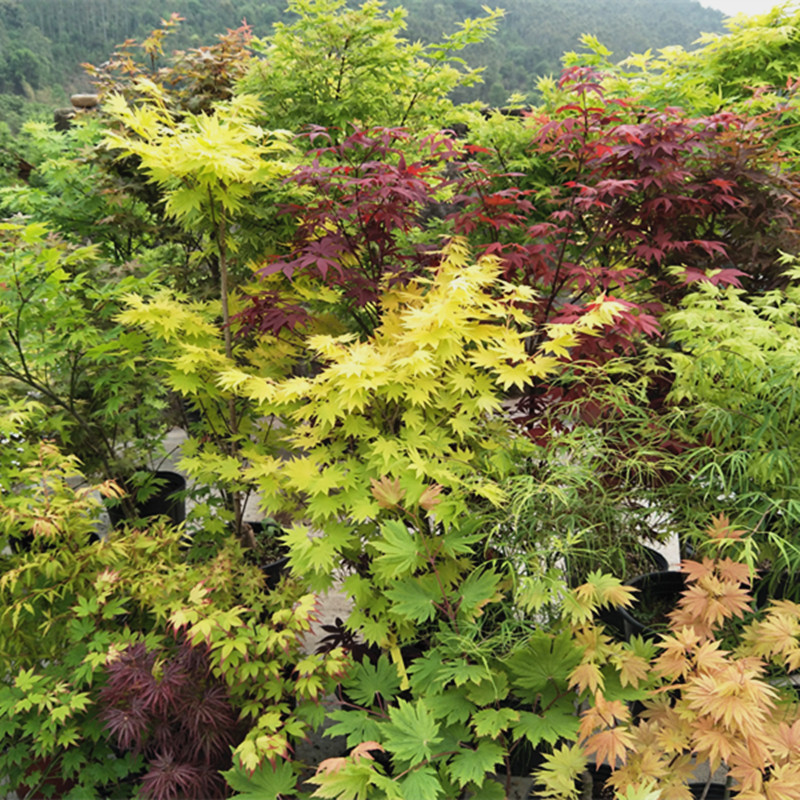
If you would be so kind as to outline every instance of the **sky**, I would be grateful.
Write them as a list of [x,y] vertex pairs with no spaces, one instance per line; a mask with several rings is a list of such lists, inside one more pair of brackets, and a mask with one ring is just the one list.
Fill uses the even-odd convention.
[[701,5],[721,11],[727,15],[734,15],[738,13],[757,14],[764,13],[770,10],[774,6],[779,4],[780,0],[700,0]]

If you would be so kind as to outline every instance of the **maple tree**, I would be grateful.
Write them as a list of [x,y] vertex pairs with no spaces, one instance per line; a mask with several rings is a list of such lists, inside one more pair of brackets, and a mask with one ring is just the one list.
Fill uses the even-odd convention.
[[[800,722],[792,691],[781,689],[773,676],[793,671],[798,660],[798,605],[775,600],[761,617],[752,618],[749,568],[745,565],[720,553],[743,535],[743,531],[733,529],[725,516],[717,518],[708,527],[706,545],[712,556],[682,564],[687,586],[659,642],[650,646],[649,658],[625,656],[590,620],[581,620],[574,633],[585,645],[582,664],[571,672],[571,683],[594,696],[589,708],[583,711],[574,753],[589,756],[598,764],[607,761],[613,768],[608,784],[622,797],[646,797],[655,790],[667,800],[690,800],[689,786],[698,762],[707,764],[712,772],[724,765],[739,798],[796,798],[800,756],[795,739]],[[601,669],[609,662],[615,666],[621,682],[646,689],[642,712],[635,719],[627,708],[611,695]],[[577,796],[565,791],[564,775],[555,757],[548,757],[549,765],[540,773],[545,797]],[[748,618],[742,629],[731,625],[732,621]],[[723,637],[734,645],[724,650]]]
[[[383,288],[405,283],[436,260],[440,243],[425,214],[443,204],[454,188],[446,173],[460,155],[452,140],[445,136],[414,137],[402,128],[354,130],[339,143],[331,143],[329,132],[320,128],[304,136],[316,145],[290,176],[303,200],[286,206],[282,212],[299,220],[290,253],[272,256],[256,273],[260,281],[249,293],[238,317],[241,333],[278,333],[307,322],[315,312],[330,311],[335,297],[341,318],[364,336],[379,323],[377,301]],[[325,286],[324,305],[315,301],[310,290],[316,283]]]
[[263,100],[263,124],[302,133],[308,126],[327,128],[334,140],[347,135],[349,126],[402,126],[416,131],[441,125],[454,108],[448,96],[456,88],[479,83],[481,70],[467,67],[460,54],[467,46],[481,42],[495,31],[503,11],[483,6],[484,16],[466,19],[440,41],[426,45],[403,38],[405,8],[388,9],[373,0],[349,7],[344,0],[290,0],[287,10],[298,18],[291,23],[277,23],[270,37],[250,43],[256,52],[242,86]]
[[149,650],[145,643],[139,642],[123,650],[107,667],[108,680],[99,692],[100,716],[120,752],[133,752],[144,758],[147,766],[141,781],[141,796],[155,800],[177,796],[202,800],[223,795],[225,783],[218,771],[230,766],[230,750],[244,735],[244,726],[238,723],[238,712],[231,704],[224,683],[213,677],[206,654],[200,647],[192,648],[185,642],[179,643],[174,652]]
[[[150,100],[146,104],[131,106],[122,95],[110,96],[106,102],[109,114],[124,125],[121,130],[108,130],[106,144],[117,151],[119,158],[135,156],[141,161],[141,169],[164,193],[166,215],[179,221],[185,229],[200,234],[199,246],[213,256],[214,275],[217,279],[224,357],[232,362],[234,353],[230,306],[234,300],[237,263],[240,274],[246,268],[235,259],[240,244],[230,231],[243,217],[243,208],[259,188],[278,182],[288,169],[281,157],[292,149],[283,136],[268,134],[252,122],[258,104],[248,95],[235,96],[228,104],[219,104],[211,114],[185,114],[178,117],[168,108],[161,90],[152,82],[142,88]],[[209,435],[225,458],[236,461],[242,437],[246,436],[243,412],[233,397],[228,397],[224,415],[215,414],[216,398],[206,398],[200,409],[211,415]],[[243,528],[243,498],[240,485],[224,486],[225,496],[232,512],[235,532],[241,535]]]
[[[743,280],[753,290],[775,279],[765,268],[776,257],[777,245],[768,235],[774,211],[779,215],[773,230],[779,232],[791,219],[789,182],[773,175],[769,164],[780,155],[768,147],[768,129],[756,120],[728,112],[694,119],[677,109],[655,110],[630,98],[607,97],[602,75],[588,67],[575,67],[564,71],[552,112],[538,118],[533,133],[534,222],[524,227],[525,238],[489,245],[490,251],[502,253],[510,276],[526,282],[543,292],[538,311],[543,319],[570,320],[579,312],[586,294],[599,290],[616,293],[631,306],[607,337],[593,340],[587,355],[630,348],[637,335],[656,333],[656,318],[679,294],[680,286],[700,280],[737,285]],[[542,180],[535,168],[544,157],[549,174],[560,178]],[[753,232],[765,237],[761,252],[753,250]]]
[[27,397],[38,410],[36,424],[29,420],[29,430],[37,429],[40,436],[56,437],[65,451],[81,457],[85,471],[103,479],[125,479],[150,456],[160,453],[164,431],[163,410],[166,404],[162,385],[152,382],[140,366],[158,353],[141,336],[123,329],[113,320],[125,295],[131,291],[148,292],[153,280],[153,273],[137,274],[135,269],[111,282],[104,278],[109,265],[100,259],[96,246],[70,246],[40,223],[9,222],[0,224],[0,376],[3,382],[0,393],[7,404]]

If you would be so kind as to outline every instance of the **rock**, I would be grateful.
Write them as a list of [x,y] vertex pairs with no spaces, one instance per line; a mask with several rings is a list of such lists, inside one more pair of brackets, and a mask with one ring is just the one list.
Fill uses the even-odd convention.
[[73,94],[70,99],[73,107],[78,108],[91,108],[96,107],[99,103],[99,96],[95,94]]

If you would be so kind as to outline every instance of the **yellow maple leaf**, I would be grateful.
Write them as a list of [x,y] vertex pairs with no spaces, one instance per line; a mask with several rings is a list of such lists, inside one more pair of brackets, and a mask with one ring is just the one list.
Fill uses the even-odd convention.
[[770,800],[800,800],[800,767],[796,763],[777,765],[771,769],[770,776],[764,785],[764,796]]
[[648,660],[642,657],[629,652],[626,652],[618,657],[618,664],[620,672],[620,682],[623,687],[630,685],[636,689],[640,682],[646,680],[650,671],[650,664]]
[[570,688],[575,688],[582,692],[588,690],[595,692],[604,686],[604,682],[602,674],[598,665],[593,663],[582,663],[571,672],[568,684]]

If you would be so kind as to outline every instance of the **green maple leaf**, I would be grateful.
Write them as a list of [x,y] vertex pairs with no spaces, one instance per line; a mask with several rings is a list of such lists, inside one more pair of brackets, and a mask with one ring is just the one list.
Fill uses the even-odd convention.
[[381,730],[378,722],[368,716],[367,710],[350,710],[340,709],[329,713],[326,717],[334,722],[325,731],[326,735],[332,737],[345,735],[347,748],[352,748],[365,741],[375,741],[380,738]]
[[500,576],[492,570],[485,570],[480,572],[474,572],[459,586],[459,594],[461,598],[458,610],[459,615],[463,615],[470,619],[481,615],[483,606],[487,603],[497,599],[497,586],[500,581]]
[[389,709],[390,721],[385,727],[384,746],[400,761],[415,764],[430,758],[433,753],[432,747],[442,742],[440,727],[424,703],[420,700],[413,704],[401,699],[396,707]]
[[403,798],[414,798],[414,800],[436,800],[441,794],[442,788],[434,770],[431,766],[425,766],[413,771],[400,782],[401,790],[401,794]]
[[376,574],[387,579],[417,570],[423,564],[424,556],[420,551],[420,544],[418,538],[414,538],[406,526],[399,520],[389,520],[381,526],[381,538],[371,543],[373,547],[381,553],[374,561]]
[[441,599],[440,591],[433,576],[427,575],[420,578],[410,578],[402,581],[385,592],[386,596],[392,604],[392,612],[416,622],[423,622],[433,619],[436,614],[435,602]]
[[474,782],[480,785],[488,773],[493,773],[496,765],[502,762],[505,755],[505,749],[493,741],[483,740],[478,743],[477,749],[463,749],[453,757],[449,767],[451,777],[459,783],[462,788],[470,782]]
[[519,712],[518,720],[512,726],[513,733],[518,738],[527,738],[536,747],[543,741],[553,744],[560,740],[567,739],[573,739],[577,736],[579,721],[570,701],[570,706],[566,708],[551,705],[543,715],[540,715],[524,711]]
[[277,800],[279,796],[296,795],[296,776],[289,762],[278,762],[274,767],[267,762],[262,764],[250,775],[234,761],[234,768],[222,773],[228,784],[237,794],[232,795],[233,800]]
[[516,652],[508,661],[509,668],[514,677],[512,683],[516,688],[529,691],[528,699],[535,701],[538,694],[557,686],[566,690],[569,675],[581,659],[581,652],[569,633],[554,635],[541,631],[535,631],[530,637],[525,647]]
[[512,723],[520,720],[520,712],[513,709],[507,708],[494,709],[492,708],[485,708],[473,715],[472,722],[475,732],[478,737],[486,737],[495,738]]
[[488,678],[468,687],[467,695],[470,700],[479,706],[488,706],[505,699],[508,695],[508,679],[505,672],[492,669],[489,672]]
[[365,661],[361,663],[354,664],[345,686],[348,694],[356,704],[369,707],[374,703],[376,694],[380,694],[385,699],[392,699],[400,688],[400,681],[396,667],[389,660],[385,655],[381,655],[376,664]]
[[475,709],[475,704],[467,698],[463,689],[449,688],[441,694],[434,694],[427,697],[426,701],[433,715],[438,719],[444,720],[445,724],[464,723],[468,720]]

